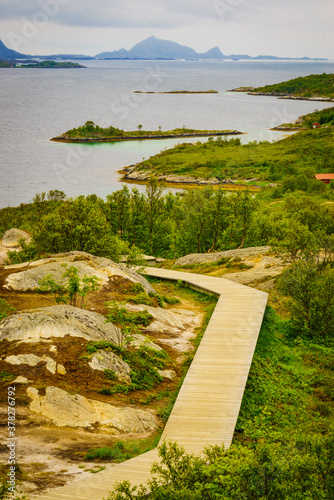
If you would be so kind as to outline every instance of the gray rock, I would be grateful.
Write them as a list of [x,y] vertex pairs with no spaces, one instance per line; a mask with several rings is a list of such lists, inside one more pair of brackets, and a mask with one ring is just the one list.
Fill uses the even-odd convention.
[[185,266],[189,265],[205,263],[210,262],[217,262],[222,259],[225,258],[231,259],[234,258],[246,259],[268,254],[270,250],[270,246],[264,246],[260,247],[254,247],[231,250],[224,251],[220,252],[203,254],[189,254],[185,256],[180,258],[175,262],[175,266]]
[[141,283],[147,293],[156,293],[154,289],[143,276],[139,275],[136,271],[131,270],[120,264],[115,263],[109,259],[94,256],[85,252],[74,251],[65,253],[53,255],[49,258],[25,263],[6,266],[6,269],[14,269],[12,270],[26,269],[23,271],[14,273],[9,275],[6,279],[6,283],[3,287],[9,290],[23,291],[32,290],[37,290],[40,286],[38,282],[50,273],[57,282],[61,281],[65,270],[62,264],[69,266],[75,266],[78,270],[78,275],[81,279],[85,273],[88,277],[94,275],[98,277],[101,286],[108,283],[109,279],[115,276],[121,276],[135,283]]
[[142,433],[157,430],[158,426],[158,421],[154,414],[148,411],[125,407],[118,408],[106,403],[95,400],[88,399],[79,395],[71,395],[65,391],[55,387],[47,387],[45,396],[41,396],[36,388],[30,386],[27,390],[27,394],[31,399],[30,410],[47,418],[55,425],[61,427],[78,427],[94,429],[97,423],[100,430],[113,434],[134,433]]
[[41,362],[46,362],[46,369],[50,371],[52,374],[56,374],[56,368],[57,364],[55,360],[47,356],[40,357],[32,354],[21,354],[17,355],[12,355],[5,358],[5,362],[13,365],[17,365],[26,364],[30,366],[35,366]]
[[185,329],[183,322],[174,313],[169,311],[165,309],[153,307],[145,305],[140,305],[126,304],[125,306],[127,310],[135,312],[147,310],[146,311],[153,316],[154,320],[151,324],[146,327],[146,331],[156,331],[164,333],[169,333],[167,332],[175,333],[179,332]]
[[121,345],[123,340],[121,331],[111,323],[105,323],[105,317],[97,313],[65,305],[54,306],[21,312],[4,319],[0,323],[0,340],[18,340],[26,342],[35,342],[44,341],[50,338],[55,337],[62,338],[68,335],[76,337],[81,337],[87,340],[94,341],[102,340],[112,342],[117,345]]
[[129,345],[130,345],[137,348],[146,347],[150,349],[158,351],[162,351],[163,349],[152,341],[147,337],[143,335],[139,334],[134,334],[131,338]]
[[165,379],[172,381],[175,379],[176,375],[175,371],[173,370],[157,370],[160,376],[164,378]]
[[23,238],[28,244],[31,240],[31,237],[24,231],[15,228],[11,228],[5,232],[2,238],[2,245],[8,248],[20,248],[20,246],[18,240]]
[[131,383],[130,373],[131,369],[129,365],[125,362],[118,356],[112,352],[100,350],[94,354],[92,358],[88,364],[92,369],[97,370],[103,371],[107,369],[114,371],[118,378],[120,380],[127,383]]

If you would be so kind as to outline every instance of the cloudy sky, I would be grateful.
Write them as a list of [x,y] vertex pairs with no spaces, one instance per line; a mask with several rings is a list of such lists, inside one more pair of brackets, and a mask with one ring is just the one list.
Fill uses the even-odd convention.
[[129,49],[138,42],[151,35],[190,46],[200,53],[218,45],[224,54],[240,53],[253,55],[268,54],[279,56],[298,57],[304,56],[334,59],[334,0],[147,0],[0,0],[0,38],[10,48],[28,54],[77,53],[92,55],[104,51],[117,50],[121,48]]

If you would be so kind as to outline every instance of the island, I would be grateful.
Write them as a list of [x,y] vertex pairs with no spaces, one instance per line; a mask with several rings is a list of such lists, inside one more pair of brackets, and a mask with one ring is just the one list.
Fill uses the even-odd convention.
[[215,90],[197,91],[182,90],[166,91],[158,91],[160,92],[154,91],[138,91],[138,90],[133,92],[133,93],[148,94],[215,94],[219,92]]
[[111,126],[104,128],[97,125],[92,121],[87,121],[84,125],[70,130],[59,136],[53,138],[50,140],[60,142],[85,143],[110,142],[130,140],[157,139],[196,137],[200,137],[221,136],[242,134],[242,132],[235,130],[199,130],[183,128],[178,128],[168,131],[162,131],[160,126],[157,131],[148,131],[142,130],[142,125],[137,125],[138,131],[127,131]]
[[250,95],[258,95],[275,96],[279,98],[290,99],[320,101],[334,101],[334,74],[322,73],[324,74],[313,74],[303,77],[299,77],[288,81],[256,88],[252,87],[240,87],[230,90],[236,92],[246,92]]
[[25,64],[17,65],[16,68],[44,68],[49,69],[58,68],[63,69],[82,68],[86,68],[86,66],[81,65],[77,63],[67,62],[66,62],[44,61],[42,62],[38,62],[29,64]]
[[6,60],[0,59],[0,68],[14,68],[15,66],[15,62],[10,60]]

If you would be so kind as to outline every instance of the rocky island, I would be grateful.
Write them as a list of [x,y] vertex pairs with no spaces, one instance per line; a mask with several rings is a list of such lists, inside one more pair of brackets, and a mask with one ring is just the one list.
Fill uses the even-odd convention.
[[72,129],[59,136],[52,138],[52,141],[80,143],[93,142],[109,142],[131,140],[154,139],[197,137],[222,136],[229,135],[237,135],[243,133],[236,130],[199,130],[182,128],[178,128],[168,131],[162,131],[161,129],[154,131],[148,131],[142,130],[142,125],[138,125],[138,131],[125,131],[112,126],[103,128],[88,120],[83,126]]

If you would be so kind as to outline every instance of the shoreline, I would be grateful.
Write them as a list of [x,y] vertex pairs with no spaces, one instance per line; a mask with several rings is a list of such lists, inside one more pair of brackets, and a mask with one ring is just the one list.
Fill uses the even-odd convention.
[[249,87],[239,87],[234,89],[228,90],[228,92],[238,92],[247,93],[247,95],[258,96],[270,96],[275,97],[279,99],[300,100],[312,101],[325,102],[334,102],[334,97],[333,99],[329,97],[324,96],[310,97],[302,96],[298,96],[276,92],[257,92],[255,88]]
[[214,136],[237,135],[242,135],[245,133],[235,130],[228,130],[224,131],[217,132],[213,131],[209,131],[204,133],[196,133],[174,134],[150,135],[126,136],[95,138],[69,138],[60,136],[49,139],[55,142],[78,143],[87,143],[110,142],[115,142],[131,140],[140,140],[163,139],[183,138],[194,137],[207,137]]
[[[217,188],[222,188],[229,191],[244,189],[252,190],[258,192],[261,188],[261,186],[256,186],[239,183],[230,179],[224,180],[220,180],[217,178],[213,177],[206,179],[193,177],[189,175],[185,176],[173,174],[168,175],[160,174],[154,176],[158,182],[164,182],[170,187],[183,188],[209,186]],[[133,184],[147,184],[152,175],[152,171],[146,171],[136,172],[137,164],[122,168],[118,172],[121,176],[120,182],[125,182]]]

